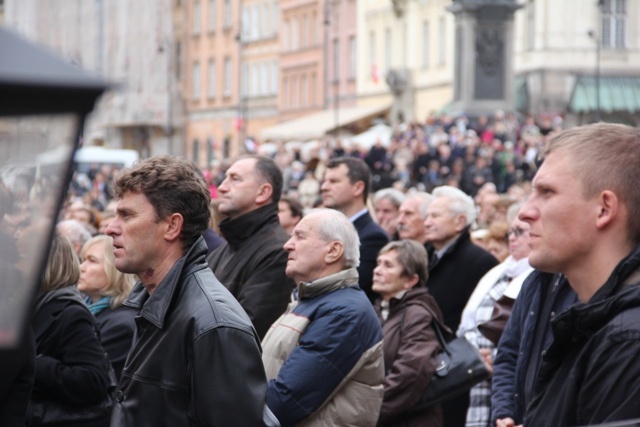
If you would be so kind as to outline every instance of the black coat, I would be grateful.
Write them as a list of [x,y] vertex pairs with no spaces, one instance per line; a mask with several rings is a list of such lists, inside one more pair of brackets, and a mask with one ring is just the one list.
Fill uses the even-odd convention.
[[74,285],[65,288],[48,292],[38,299],[36,310],[32,321],[32,325],[36,340],[35,382],[33,392],[33,398],[56,401],[68,405],[74,405],[80,407],[98,404],[106,398],[109,385],[109,363],[105,352],[98,339],[95,320]]
[[259,336],[263,338],[270,326],[285,310],[290,300],[290,295],[294,287],[294,281],[286,277],[285,273],[287,254],[283,247],[289,236],[280,225],[277,214],[277,203],[273,203],[257,209],[233,220],[225,219],[219,225],[222,235],[228,241],[207,256],[207,262],[217,278],[239,302],[249,316]]
[[23,339],[19,346],[14,349],[4,349],[0,351],[0,366],[2,370],[0,377],[0,424],[5,427],[24,427],[29,402],[35,377],[35,359],[36,355],[35,340],[32,330],[28,327]]
[[373,271],[376,266],[378,254],[381,248],[389,242],[389,237],[383,229],[378,224],[374,222],[368,212],[357,218],[353,223],[358,233],[360,241],[360,264],[357,270],[359,274],[359,285],[365,292],[372,303],[380,296],[372,291],[372,287]]
[[640,364],[637,359],[640,352],[640,246],[637,246],[625,260],[621,261],[604,284],[587,303],[574,305],[551,321],[554,339],[544,355],[533,397],[526,411],[524,425],[534,427],[592,425],[640,418]]
[[[485,273],[499,263],[497,259],[471,241],[468,229],[465,229],[458,238],[438,261],[429,265],[429,277],[427,281],[427,286],[441,309],[445,323],[452,331],[457,331],[460,321],[462,312],[469,298],[479,281]],[[442,408],[445,427],[461,427],[465,425],[467,408],[469,404],[469,394],[465,393],[442,404]],[[427,250],[430,257],[433,253],[432,247]]]
[[111,427],[138,426],[261,426],[267,387],[259,339],[248,317],[239,304],[214,276],[204,260],[208,248],[201,237],[172,268],[150,296],[139,281],[124,304],[139,310],[140,315],[136,318],[136,331],[133,345],[122,372],[116,392]]
[[136,310],[130,307],[122,306],[114,310],[109,307],[99,312],[96,316],[96,322],[100,331],[100,341],[113,367],[117,380],[119,378],[127,356],[131,346],[135,328],[135,324]]
[[[450,246],[442,257],[434,264],[429,264],[429,277],[427,281],[427,287],[441,309],[445,323],[452,331],[457,331],[462,312],[469,298],[479,281],[488,271],[500,262],[489,253],[472,242],[466,228],[456,241]],[[434,250],[431,246],[428,250],[430,259]]]

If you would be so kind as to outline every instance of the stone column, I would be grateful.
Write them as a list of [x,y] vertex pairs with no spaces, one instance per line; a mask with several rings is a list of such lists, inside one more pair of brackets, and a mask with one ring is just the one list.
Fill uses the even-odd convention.
[[453,0],[453,5],[447,9],[455,15],[456,30],[454,80],[454,98],[451,113],[465,112],[472,116],[492,113],[497,109],[514,110],[514,82],[512,60],[513,56],[514,20],[513,14],[520,7],[515,0]]

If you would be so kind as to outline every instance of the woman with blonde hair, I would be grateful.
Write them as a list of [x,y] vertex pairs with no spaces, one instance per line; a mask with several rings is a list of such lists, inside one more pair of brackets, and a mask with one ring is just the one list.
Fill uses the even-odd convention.
[[95,317],[100,333],[100,340],[111,362],[117,378],[119,378],[132,342],[135,325],[136,310],[122,305],[134,285],[135,280],[133,275],[120,272],[115,268],[114,259],[114,249],[111,236],[98,235],[86,242],[82,248],[81,255],[83,261],[80,267],[80,277],[78,283],[78,288],[86,297],[86,301],[91,312]]
[[71,244],[67,238],[57,235],[53,239],[36,304],[32,325],[36,339],[35,382],[31,399],[28,426],[78,426],[93,427],[109,425],[111,405],[109,397],[110,371],[109,361],[98,339],[95,321],[75,285],[80,277],[79,262]]

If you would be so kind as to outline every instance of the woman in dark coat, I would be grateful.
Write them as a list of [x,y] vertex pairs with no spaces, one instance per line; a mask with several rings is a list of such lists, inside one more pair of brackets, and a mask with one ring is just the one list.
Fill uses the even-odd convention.
[[[79,261],[70,243],[65,237],[54,236],[36,305],[32,325],[36,340],[35,384],[32,393],[29,426],[108,426],[111,409],[103,404],[107,399],[110,384],[109,373],[110,367],[105,353],[98,339],[95,322],[75,285],[79,278]],[[69,421],[69,416],[79,418],[75,422]],[[46,414],[55,414],[50,420]]]
[[423,246],[412,240],[392,241],[382,248],[379,253],[373,279],[373,290],[382,296],[374,305],[381,320],[384,338],[383,347],[385,368],[384,395],[378,426],[408,427],[419,426],[439,427],[443,424],[440,406],[436,405],[420,413],[408,413],[408,411],[419,399],[435,373],[435,357],[441,347],[431,324],[435,316],[440,324],[444,324],[439,307],[425,286],[427,278],[427,254]]
[[80,267],[80,278],[78,284],[78,289],[87,296],[86,300],[90,310],[95,317],[100,333],[101,343],[105,350],[114,369],[116,377],[119,378],[130,349],[135,329],[135,322],[136,310],[122,305],[131,290],[135,280],[133,275],[120,272],[115,268],[114,259],[114,249],[111,236],[99,235],[86,242],[81,251],[83,261]]

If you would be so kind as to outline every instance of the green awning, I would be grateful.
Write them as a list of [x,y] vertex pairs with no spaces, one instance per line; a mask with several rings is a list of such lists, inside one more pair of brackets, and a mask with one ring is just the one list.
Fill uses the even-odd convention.
[[[640,112],[640,77],[623,77],[601,76],[599,80],[599,91],[600,97],[599,104],[599,110],[606,113],[621,112],[627,112],[631,113]],[[569,104],[569,109],[576,113],[587,113],[596,111],[598,107],[597,91],[598,83],[595,76],[578,76],[573,91]]]

